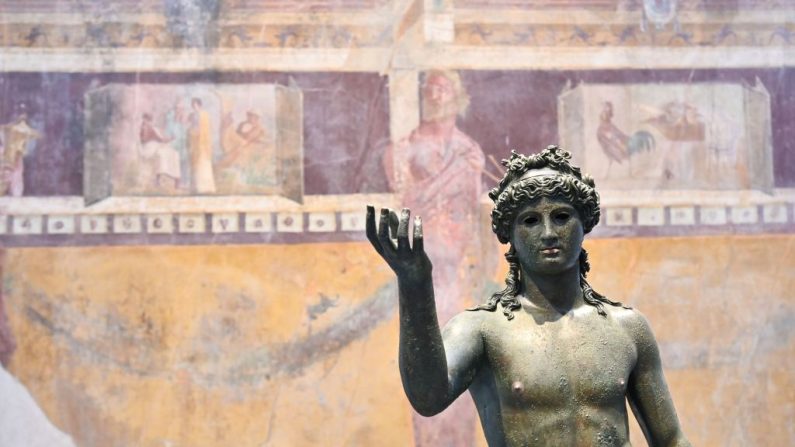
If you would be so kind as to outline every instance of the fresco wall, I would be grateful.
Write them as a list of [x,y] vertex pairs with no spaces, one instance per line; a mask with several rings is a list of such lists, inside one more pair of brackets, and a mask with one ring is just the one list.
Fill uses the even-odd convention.
[[[364,205],[408,207],[424,217],[441,321],[498,291],[507,268],[489,222],[490,202],[485,193],[502,176],[500,161],[514,149],[528,154],[560,142],[596,180],[602,200],[602,221],[585,242],[593,268],[588,280],[602,293],[641,310],[650,320],[661,348],[664,368],[684,431],[695,446],[789,445],[795,443],[791,421],[795,416],[792,274],[795,242],[795,61],[792,42],[795,4],[789,0],[743,2],[723,0],[641,1],[384,0],[91,2],[7,0],[0,7],[0,272],[0,393],[9,404],[0,404],[0,445],[127,446],[486,445],[467,395],[439,417],[427,419],[413,413],[403,395],[397,367],[396,287],[392,274],[364,238]],[[645,445],[641,432],[631,420],[632,445]]]

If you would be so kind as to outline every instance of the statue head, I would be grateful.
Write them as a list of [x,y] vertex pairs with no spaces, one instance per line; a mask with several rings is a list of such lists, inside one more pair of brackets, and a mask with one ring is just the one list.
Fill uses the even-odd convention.
[[[501,243],[507,243],[511,245],[505,256],[509,263],[509,270],[506,280],[506,287],[503,291],[496,293],[484,304],[473,309],[495,310],[498,304],[502,305],[504,313],[508,319],[513,319],[513,311],[521,307],[516,295],[522,293],[520,276],[521,272],[516,250],[511,238],[518,212],[529,204],[535,203],[544,198],[566,202],[576,211],[582,225],[583,233],[588,234],[599,221],[600,215],[598,194],[595,189],[595,183],[590,176],[582,174],[580,168],[570,163],[571,154],[556,146],[549,146],[539,153],[527,156],[512,151],[511,157],[501,163],[508,169],[497,186],[489,192],[489,196],[494,202],[494,207],[491,213],[492,228]],[[604,304],[619,305],[594,291],[584,278],[590,269],[585,249],[581,249],[579,256],[580,282],[585,302],[595,307],[600,315],[607,315],[603,308]]]
[[501,163],[508,169],[498,186],[489,191],[489,196],[495,204],[491,214],[492,220],[492,228],[501,243],[508,243],[517,211],[524,205],[544,197],[566,201],[576,209],[582,222],[584,233],[589,233],[598,222],[600,217],[599,200],[594,181],[590,176],[582,174],[580,168],[569,163],[571,155],[566,151],[554,146],[549,146],[540,153],[527,156],[512,151],[511,158]]

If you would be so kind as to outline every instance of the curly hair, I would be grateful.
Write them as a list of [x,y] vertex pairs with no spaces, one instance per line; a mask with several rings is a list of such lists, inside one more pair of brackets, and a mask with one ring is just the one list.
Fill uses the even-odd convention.
[[[584,233],[589,233],[600,220],[599,196],[595,189],[595,183],[590,176],[582,174],[580,168],[569,163],[572,154],[552,144],[538,154],[526,156],[512,151],[510,159],[501,162],[508,170],[497,186],[488,193],[495,205],[491,213],[492,229],[501,243],[510,243],[510,235],[518,210],[526,204],[544,197],[564,200],[574,207],[582,221]],[[482,310],[495,311],[498,304],[502,306],[504,315],[510,320],[514,318],[513,311],[520,309],[521,305],[517,297],[522,292],[520,279],[521,271],[515,249],[512,244],[505,256],[509,266],[505,289],[492,295],[486,302],[469,310]],[[585,279],[590,267],[586,250],[583,248],[579,256],[580,274],[580,284],[585,302],[595,307],[600,315],[607,316],[603,305],[624,306],[619,302],[612,301],[594,290]],[[547,168],[556,171],[560,175],[526,175],[531,171]]]

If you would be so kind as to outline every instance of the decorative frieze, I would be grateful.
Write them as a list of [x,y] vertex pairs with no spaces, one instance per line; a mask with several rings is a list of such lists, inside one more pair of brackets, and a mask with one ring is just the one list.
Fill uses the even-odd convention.
[[674,207],[669,207],[670,225],[696,225],[695,208],[692,206],[676,206]]
[[[280,212],[239,211],[165,213],[161,212],[137,213],[88,214],[55,212],[51,214],[0,214],[0,244],[37,246],[54,244],[68,245],[72,242],[79,245],[129,243],[147,244],[146,235],[169,235],[173,243],[206,243],[284,243],[364,240],[365,220],[364,205],[359,209],[340,203],[337,210],[300,210]],[[704,204],[683,205],[607,205],[602,208],[602,221],[590,237],[677,235],[684,236],[690,235],[730,233],[795,232],[794,201],[769,203],[750,203],[730,205]],[[252,238],[255,234],[268,235],[266,239]],[[163,243],[162,239],[154,238],[151,243]],[[484,225],[488,225],[488,216],[483,214]],[[377,204],[389,204],[386,200]],[[104,235],[98,239],[92,235]]]
[[243,231],[247,233],[264,233],[271,232],[273,227],[272,222],[272,213],[244,213],[244,226]]
[[[35,48],[77,48],[86,49],[109,48],[116,49],[125,48],[146,49],[169,48],[181,48],[182,40],[171,34],[164,23],[107,22],[103,23],[22,23],[6,23],[0,35],[0,47]],[[352,48],[385,47],[391,45],[392,39],[391,25],[332,24],[319,22],[312,24],[270,24],[264,28],[260,23],[220,25],[217,48]],[[449,33],[449,40],[453,39],[452,22]]]
[[175,228],[172,214],[153,214],[145,216],[146,222],[146,232],[152,234],[164,234],[173,233]]
[[12,228],[12,233],[16,235],[34,235],[42,233],[43,225],[43,216],[39,215],[17,215],[12,218],[13,225]]
[[456,23],[454,44],[465,46],[512,46],[535,47],[703,47],[771,47],[792,46],[795,41],[795,23],[735,23],[728,21],[724,23],[692,23],[682,24],[678,30],[673,28],[642,30],[639,23],[621,24],[601,23]]
[[177,219],[178,225],[178,232],[183,233],[205,233],[206,229],[205,216],[203,213],[194,213],[190,214],[180,214]]

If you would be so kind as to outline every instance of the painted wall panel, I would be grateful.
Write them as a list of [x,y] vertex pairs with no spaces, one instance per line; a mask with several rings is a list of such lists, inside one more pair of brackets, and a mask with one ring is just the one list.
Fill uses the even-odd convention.
[[[668,382],[685,434],[698,446],[794,445],[795,393],[793,353],[795,185],[795,6],[791,0],[740,1],[287,0],[117,1],[13,0],[0,6],[0,374],[0,445],[23,442],[87,446],[486,446],[468,398],[434,419],[414,415],[403,393],[397,365],[398,326],[395,279],[364,238],[364,205],[404,207],[424,217],[441,319],[447,319],[500,289],[507,268],[491,228],[488,190],[496,185],[511,149],[530,154],[561,141],[597,180],[603,219],[586,241],[592,268],[588,279],[597,290],[645,313],[657,337]],[[212,144],[182,144],[199,125],[184,117],[185,131],[166,131],[176,98],[189,110],[189,90],[202,90],[212,116],[206,126]],[[240,146],[255,121],[248,112],[260,112],[273,139]],[[270,164],[254,155],[283,143],[290,153]],[[205,150],[202,182],[191,179],[201,147]],[[629,416],[632,445],[646,445],[633,417]],[[124,101],[105,101],[96,93],[112,91]],[[210,194],[208,184],[227,185]]]

